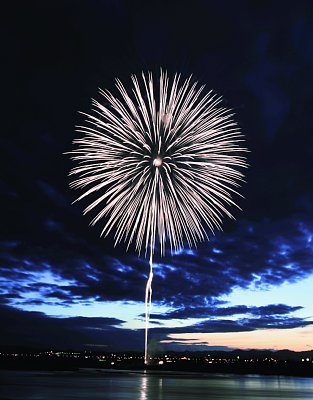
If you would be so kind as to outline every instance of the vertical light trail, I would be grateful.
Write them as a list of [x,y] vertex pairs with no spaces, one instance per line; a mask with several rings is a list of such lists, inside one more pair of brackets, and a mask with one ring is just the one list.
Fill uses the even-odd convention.
[[151,248],[150,255],[150,261],[149,259],[150,270],[146,285],[145,296],[145,342],[144,363],[148,364],[149,360],[148,349],[148,338],[149,324],[149,320],[151,312],[152,302],[152,291],[153,269],[153,253]]

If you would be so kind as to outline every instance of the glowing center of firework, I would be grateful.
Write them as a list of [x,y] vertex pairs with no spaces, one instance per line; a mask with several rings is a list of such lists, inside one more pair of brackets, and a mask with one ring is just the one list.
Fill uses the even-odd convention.
[[153,164],[155,167],[160,167],[162,164],[162,159],[158,157],[154,159]]

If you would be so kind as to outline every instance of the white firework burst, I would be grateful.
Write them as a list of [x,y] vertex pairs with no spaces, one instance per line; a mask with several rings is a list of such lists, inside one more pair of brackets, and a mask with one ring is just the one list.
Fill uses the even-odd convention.
[[179,75],[175,75],[172,81],[161,71],[159,81],[155,84],[151,73],[142,75],[141,82],[136,76],[132,76],[133,88],[129,94],[120,81],[115,82],[120,98],[114,96],[108,91],[99,90],[105,100],[104,105],[93,99],[93,114],[86,114],[86,125],[78,127],[77,131],[84,133],[83,137],[74,141],[77,148],[70,153],[78,165],[70,173],[79,177],[70,184],[74,188],[83,189],[83,193],[77,200],[87,197],[92,198],[84,213],[96,210],[91,225],[103,221],[102,235],[107,235],[114,229],[115,242],[126,241],[128,247],[133,241],[138,252],[144,247],[146,255],[150,247],[150,269],[145,292],[145,363],[148,363],[148,326],[151,309],[153,266],[152,260],[156,242],[160,244],[161,255],[165,250],[166,239],[169,240],[171,250],[183,247],[185,242],[190,246],[207,237],[206,227],[212,231],[216,228],[220,229],[223,215],[232,216],[228,208],[235,204],[232,198],[243,179],[242,167],[246,167],[246,159],[242,155],[245,150],[241,145],[243,139],[230,111],[220,106],[222,99],[211,92],[203,95],[204,86],[198,87],[197,83],[192,83],[192,77],[182,82]]
[[169,242],[171,250],[183,247],[185,242],[190,246],[207,238],[207,226],[212,231],[220,229],[223,215],[233,218],[228,208],[235,205],[233,197],[243,179],[242,168],[247,166],[243,153],[246,149],[241,146],[243,138],[230,110],[220,106],[222,98],[210,92],[203,94],[204,87],[192,82],[192,76],[183,82],[178,74],[171,81],[162,70],[156,83],[151,74],[132,77],[133,88],[129,93],[120,81],[116,80],[119,97],[115,96],[108,91],[99,90],[104,99],[103,103],[93,100],[92,114],[86,114],[86,125],[77,127],[77,131],[85,134],[82,138],[74,140],[75,148],[70,154],[78,164],[70,173],[79,177],[70,184],[74,188],[80,188],[84,192],[77,200],[92,196],[92,200],[85,210],[85,214],[95,209],[95,216],[91,222],[92,225],[102,222],[102,235],[108,235],[113,229],[116,243],[125,240],[128,246],[133,242],[139,253],[143,248],[153,254],[157,242],[160,246],[161,254],[165,252],[165,243]]

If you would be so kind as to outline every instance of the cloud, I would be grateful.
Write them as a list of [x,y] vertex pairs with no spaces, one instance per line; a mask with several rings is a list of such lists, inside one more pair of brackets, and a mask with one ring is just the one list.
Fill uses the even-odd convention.
[[[255,222],[239,221],[235,230],[212,237],[210,242],[200,244],[197,249],[185,250],[160,258],[156,253],[155,257],[153,286],[154,290],[153,299],[156,303],[162,303],[177,309],[191,308],[196,316],[196,307],[200,316],[202,307],[206,308],[216,302],[220,296],[229,294],[234,288],[267,288],[280,285],[286,282],[295,282],[313,274],[313,224],[309,224],[311,214],[306,210],[307,220],[300,214],[284,220]],[[142,301],[148,272],[148,261],[131,253],[127,254],[117,249],[107,255],[98,244],[63,231],[61,235],[57,233],[58,239],[35,245],[28,241],[16,240],[4,243],[0,259],[0,271],[2,278],[2,294],[18,294],[35,291],[51,300],[63,301],[96,299],[100,301]],[[50,285],[44,287],[42,278],[40,284],[34,285],[41,275],[48,272],[53,280]],[[56,235],[56,231],[49,231],[52,236]]]
[[252,316],[265,316],[280,315],[289,314],[303,308],[302,306],[290,306],[283,304],[270,304],[272,305],[257,307],[242,305],[227,307],[186,307],[182,308],[163,314],[152,314],[150,318],[154,319],[164,320],[173,319],[206,318],[211,317],[219,317],[240,315],[244,314],[248,314]]
[[303,318],[280,316],[266,316],[259,318],[240,318],[235,320],[229,319],[209,319],[191,325],[169,328],[158,328],[160,327],[153,328],[152,335],[158,335],[164,339],[170,334],[187,333],[191,334],[198,333],[206,333],[249,332],[261,329],[291,329],[308,326],[313,324],[313,321],[310,321]]
[[259,329],[290,329],[295,328],[302,327],[313,324],[313,321],[307,321],[302,318],[298,318],[275,316],[273,317],[268,316],[260,318],[245,318],[239,319],[235,321],[229,320],[209,320],[190,327],[191,332],[215,332],[236,332],[251,331]]
[[46,196],[57,206],[62,208],[66,208],[68,205],[68,198],[67,198],[57,191],[53,185],[41,180],[37,180],[37,184],[39,188],[43,193]]
[[5,306],[0,306],[1,329],[0,334],[0,339],[1,347],[8,346],[20,346],[38,348],[81,349],[85,349],[94,346],[102,346],[107,349],[127,348],[134,349],[142,346],[141,334],[137,332],[118,328],[124,321],[114,318],[92,318],[76,317],[66,318],[48,317],[44,313],[23,311]]
[[[143,350],[143,341],[144,333],[143,329],[133,330],[123,328],[123,320],[115,318],[65,317],[61,318],[48,316],[40,312],[23,311],[9,306],[0,305],[0,312],[1,324],[0,339],[1,347],[13,346],[19,346],[38,348],[79,349],[91,349],[100,348],[108,350]],[[187,326],[169,328],[155,327],[150,329],[150,340],[169,340],[168,335],[183,333],[192,333],[245,332],[260,329],[289,329],[313,324],[313,321],[307,321],[303,319],[286,316],[267,316],[255,318],[241,318],[235,321],[228,319],[211,319]],[[183,340],[179,339],[180,346],[185,345],[189,346],[193,339],[188,339],[188,345]],[[199,345],[207,347],[205,342],[197,343]]]

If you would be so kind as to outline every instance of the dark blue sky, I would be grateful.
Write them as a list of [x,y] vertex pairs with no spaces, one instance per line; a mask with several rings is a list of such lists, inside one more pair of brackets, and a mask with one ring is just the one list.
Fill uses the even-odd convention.
[[[148,270],[148,263],[120,245],[114,249],[112,239],[99,239],[99,228],[88,228],[88,218],[82,216],[83,204],[71,205],[76,195],[68,188],[71,163],[63,153],[71,150],[75,124],[82,123],[78,111],[90,111],[90,97],[97,97],[98,87],[114,90],[114,78],[118,77],[127,84],[130,74],[148,70],[158,73],[161,66],[171,74],[180,72],[187,77],[192,73],[197,81],[225,97],[224,104],[234,110],[250,151],[248,158],[250,166],[243,189],[245,199],[239,200],[243,212],[235,211],[236,221],[225,221],[224,230],[196,249],[156,260],[153,298],[155,303],[154,327],[150,335],[162,341],[172,335],[225,332],[232,333],[277,329],[297,332],[311,328],[313,313],[313,297],[308,289],[313,275],[313,89],[313,5],[311,1],[136,1],[13,1],[8,4],[2,29],[3,116],[1,134],[3,164],[0,185],[2,205],[0,283],[0,317],[3,323],[0,335],[2,345],[19,345],[72,347],[143,348],[142,318],[145,281]],[[308,340],[300,345],[308,350],[313,343]],[[279,299],[275,289],[285,291]],[[237,346],[230,342],[223,347]]]

